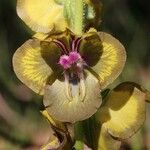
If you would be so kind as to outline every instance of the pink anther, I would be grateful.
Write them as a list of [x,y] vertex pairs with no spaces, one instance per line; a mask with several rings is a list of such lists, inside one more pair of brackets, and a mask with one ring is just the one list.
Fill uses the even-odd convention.
[[67,69],[71,67],[71,65],[70,60],[68,55],[63,55],[60,57],[59,64],[65,69]]
[[79,59],[80,61],[81,57],[79,53],[77,52],[73,52],[73,51],[69,53],[69,61],[71,64],[76,63]]

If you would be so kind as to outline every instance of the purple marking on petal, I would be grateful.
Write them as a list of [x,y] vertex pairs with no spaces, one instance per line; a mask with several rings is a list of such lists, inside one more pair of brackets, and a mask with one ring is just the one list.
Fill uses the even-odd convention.
[[69,51],[68,50],[65,45],[65,43],[64,45],[61,41],[57,40],[52,41],[62,50],[63,54],[68,54]]
[[80,59],[81,59],[81,57],[79,53],[75,52],[70,52],[69,55],[69,62],[72,64],[76,62]]

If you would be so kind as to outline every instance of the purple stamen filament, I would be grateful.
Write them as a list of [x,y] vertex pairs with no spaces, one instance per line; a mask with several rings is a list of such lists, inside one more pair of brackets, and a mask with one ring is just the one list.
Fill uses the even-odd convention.
[[59,49],[61,49],[63,54],[67,54],[69,51],[66,47],[62,42],[58,40],[54,40],[53,42],[59,47],[61,48]]
[[78,51],[81,40],[81,38],[77,38],[75,42],[76,48],[75,46],[75,51],[79,52]]
[[78,38],[72,41],[72,51],[78,51],[79,46],[81,39],[82,38]]

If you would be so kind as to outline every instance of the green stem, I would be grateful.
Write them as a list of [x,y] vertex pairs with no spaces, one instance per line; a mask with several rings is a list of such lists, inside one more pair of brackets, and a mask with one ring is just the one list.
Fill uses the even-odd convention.
[[78,35],[82,35],[83,30],[84,26],[83,24],[84,22],[84,18],[85,20],[84,16],[85,6],[84,8],[85,3],[84,1],[86,0],[64,0],[64,14],[66,18],[67,19],[69,24],[69,28],[76,34]]
[[88,119],[83,121],[84,132],[86,141],[87,141],[89,147],[93,149],[91,150],[97,150],[98,146],[98,142],[100,127],[99,125],[96,121],[95,115],[94,115]]
[[76,150],[83,150],[84,148],[84,141],[83,143],[84,134],[82,122],[79,122],[75,124],[75,136],[76,142],[74,146]]
[[83,4],[84,6],[83,0],[76,0],[76,6],[73,7],[76,7],[76,11],[74,13],[74,24],[73,29],[75,33],[81,35],[82,34],[83,26],[83,21],[84,9],[83,11],[84,7]]

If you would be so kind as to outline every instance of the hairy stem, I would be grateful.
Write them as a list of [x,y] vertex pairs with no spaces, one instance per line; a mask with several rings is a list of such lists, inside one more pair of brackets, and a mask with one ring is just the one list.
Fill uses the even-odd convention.
[[80,35],[81,33],[82,35],[83,27],[83,21],[84,9],[83,11],[84,7],[83,4],[84,6],[83,0],[76,0],[76,5],[77,11],[75,12],[74,25],[74,29],[75,33]]
[[82,122],[79,122],[75,124],[75,136],[76,142],[74,146],[76,150],[83,150],[84,148],[84,144],[83,140],[84,136],[83,126]]

